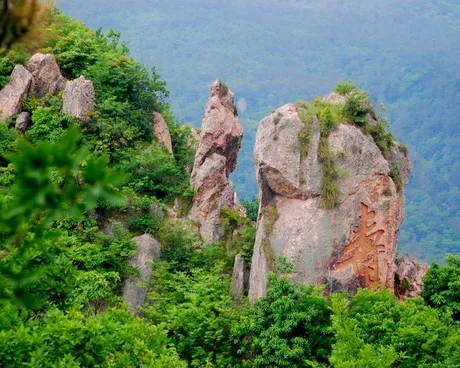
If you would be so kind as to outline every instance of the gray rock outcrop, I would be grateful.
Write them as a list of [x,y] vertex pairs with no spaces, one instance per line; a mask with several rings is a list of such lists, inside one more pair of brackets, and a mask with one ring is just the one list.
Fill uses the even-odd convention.
[[423,290],[423,280],[429,268],[428,263],[419,262],[414,258],[407,253],[396,261],[397,265],[395,275],[395,293],[400,299],[404,299],[419,296]]
[[24,134],[28,127],[30,126],[31,122],[31,114],[28,112],[23,112],[18,115],[18,116],[15,123],[15,127],[16,131],[20,134]]
[[203,121],[199,146],[196,153],[194,165],[191,176],[191,184],[195,190],[195,194],[190,215],[191,219],[196,220],[199,224],[201,236],[206,243],[217,241],[222,235],[220,212],[223,206],[234,206],[234,188],[228,177],[236,169],[237,155],[240,148],[243,135],[243,130],[238,118],[234,100],[234,94],[217,79],[212,85],[209,99],[206,107]]
[[163,145],[168,151],[173,156],[173,152],[171,136],[167,125],[162,115],[158,112],[154,112],[153,123],[153,129],[154,135],[159,143]]
[[[361,286],[366,287],[376,283],[393,290],[397,234],[404,217],[404,198],[402,190],[407,183],[411,167],[410,163],[403,154],[394,149],[392,158],[386,160],[371,136],[366,134],[357,126],[350,124],[341,124],[326,137],[321,138],[319,118],[314,116],[310,124],[309,145],[305,148],[300,137],[306,124],[302,120],[303,108],[293,104],[286,104],[261,121],[256,138],[255,153],[255,163],[259,187],[260,205],[256,239],[251,267],[249,297],[251,301],[265,295],[267,286],[267,274],[274,269],[274,261],[281,255],[294,264],[293,281],[304,284],[327,283],[332,291],[347,289],[352,291]],[[320,139],[326,139],[329,149],[334,157],[335,170],[339,173],[335,183],[339,189],[337,205],[332,209],[324,205],[323,186],[323,164],[319,157]],[[390,171],[397,161],[400,168],[400,191],[390,175]],[[333,104],[345,102],[343,96],[329,95],[323,101]]]
[[82,75],[78,79],[66,82],[65,90],[63,96],[63,111],[78,120],[87,120],[91,113],[95,110],[96,106],[95,102],[96,100],[94,87],[92,81],[85,79]]
[[159,242],[149,234],[144,234],[144,235],[136,237],[132,239],[136,244],[136,253],[129,261],[130,265],[139,270],[139,277],[132,277],[127,280],[123,288],[123,298],[129,305],[129,310],[133,313],[137,313],[139,307],[145,303],[148,291],[148,283],[151,279],[152,275],[152,263],[160,258],[161,250],[161,246]]
[[25,65],[25,67],[32,75],[34,79],[31,88],[31,95],[35,96],[38,98],[44,97],[48,93],[54,95],[64,89],[66,81],[62,74],[54,56],[55,55],[37,53],[30,58]]
[[238,303],[244,295],[245,277],[245,265],[244,258],[240,255],[236,255],[235,257],[232,277],[231,290],[234,301]]
[[8,83],[0,92],[0,120],[5,120],[9,118],[13,115],[21,113],[21,104],[28,96],[33,78],[30,72],[26,70],[23,66],[17,65],[14,69],[11,75]]

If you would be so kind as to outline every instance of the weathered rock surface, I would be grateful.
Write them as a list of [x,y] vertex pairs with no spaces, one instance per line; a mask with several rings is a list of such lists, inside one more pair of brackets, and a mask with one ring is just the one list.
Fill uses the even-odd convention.
[[419,296],[423,289],[423,280],[429,268],[427,263],[418,262],[415,258],[407,254],[406,254],[396,261],[397,265],[395,275],[395,294],[401,299]]
[[18,116],[15,123],[15,127],[16,131],[20,134],[24,134],[28,127],[30,126],[31,122],[31,114],[28,112],[23,112],[18,115]]
[[245,277],[245,265],[244,258],[240,255],[236,255],[235,257],[232,277],[231,290],[234,301],[238,303],[244,295]]
[[190,217],[199,223],[201,236],[206,243],[217,241],[222,235],[220,213],[222,206],[234,206],[234,190],[228,176],[236,169],[237,155],[240,148],[243,135],[243,130],[238,118],[234,100],[234,95],[224,84],[217,80],[211,85],[211,93],[206,107],[203,121],[199,146],[197,150],[191,177],[191,185],[196,189]]
[[31,88],[31,94],[39,98],[43,97],[48,93],[54,95],[64,89],[66,81],[62,74],[54,56],[50,54],[45,54],[37,53],[26,63],[25,68],[31,73],[34,78]]
[[132,313],[136,313],[139,307],[145,303],[148,291],[148,283],[151,279],[152,273],[152,262],[160,258],[161,246],[159,242],[149,234],[144,234],[144,235],[136,237],[132,239],[136,244],[136,253],[130,260],[129,264],[139,270],[139,276],[129,278],[125,283],[123,290],[123,299],[129,303],[129,308]]
[[92,81],[85,79],[82,75],[78,79],[66,82],[65,90],[63,96],[63,111],[78,120],[86,120],[96,108],[95,100],[95,90]]
[[[251,267],[249,298],[253,301],[266,293],[267,273],[273,270],[275,258],[283,256],[294,264],[293,281],[304,284],[327,283],[332,291],[346,289],[353,291],[359,286],[367,287],[377,282],[393,291],[397,234],[404,217],[404,197],[402,191],[398,191],[390,175],[390,170],[395,161],[400,163],[402,187],[406,186],[411,167],[409,162],[403,155],[395,150],[394,157],[387,161],[383,156],[371,136],[365,134],[355,125],[341,124],[327,138],[330,150],[336,155],[335,166],[339,172],[348,173],[336,179],[339,190],[339,203],[334,209],[327,209],[322,204],[322,165],[318,158],[320,138],[319,119],[313,119],[307,156],[303,155],[299,134],[304,125],[300,117],[301,109],[293,104],[286,104],[261,121],[256,138],[255,153],[255,162],[260,194],[260,206],[256,240]],[[325,100],[330,103],[343,103],[341,96],[328,95]]]
[[162,115],[158,112],[154,112],[153,123],[153,129],[154,135],[160,144],[162,144],[172,155],[173,151],[171,137],[168,127]]
[[14,69],[8,83],[0,92],[0,120],[5,120],[13,115],[21,112],[21,102],[27,98],[32,82],[33,78],[30,72],[26,70],[23,66],[17,65]]

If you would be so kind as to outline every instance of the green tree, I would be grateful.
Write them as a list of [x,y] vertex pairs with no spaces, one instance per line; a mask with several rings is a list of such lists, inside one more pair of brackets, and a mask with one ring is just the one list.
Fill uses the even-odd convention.
[[34,146],[24,140],[19,140],[17,153],[8,157],[14,166],[15,182],[5,195],[0,192],[0,247],[2,254],[0,261],[0,297],[28,304],[38,302],[31,299],[27,291],[37,280],[38,274],[52,265],[44,261],[54,247],[49,245],[55,243],[60,234],[52,228],[53,223],[66,216],[80,217],[84,211],[96,207],[98,200],[121,201],[112,186],[120,181],[120,177],[107,170],[107,159],[103,158],[97,159],[87,158],[87,152],[84,147],[77,147],[80,136],[76,128],[69,131],[59,143],[44,143]]
[[67,368],[80,367],[115,367],[124,368],[144,367],[155,368],[186,367],[185,363],[180,361],[173,348],[169,347],[165,332],[159,327],[154,326],[124,310],[113,309],[92,317],[88,317],[78,311],[71,311],[67,313],[54,309],[48,311],[43,318],[33,319],[25,322],[17,316],[17,311],[10,304],[0,305],[0,365],[6,368],[23,366],[52,368],[57,367]]
[[300,286],[289,281],[287,274],[292,270],[291,265],[286,265],[281,258],[278,263],[277,267],[279,275],[269,274],[267,296],[258,300],[248,311],[234,331],[238,342],[244,337],[242,345],[239,352],[244,359],[246,366],[261,367],[310,367],[315,363],[323,363],[327,361],[333,339],[330,329],[331,324],[330,311],[327,299],[322,294],[323,290],[310,286]]
[[437,308],[446,309],[451,311],[455,320],[460,321],[460,256],[456,255],[446,255],[447,265],[443,267],[435,263],[428,271],[424,280],[424,289],[422,295],[428,305]]

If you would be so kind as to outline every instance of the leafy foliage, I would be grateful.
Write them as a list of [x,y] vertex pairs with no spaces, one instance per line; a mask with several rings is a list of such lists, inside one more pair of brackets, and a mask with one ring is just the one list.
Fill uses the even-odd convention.
[[280,259],[277,265],[278,275],[274,274],[269,275],[269,283],[266,297],[259,300],[254,305],[242,319],[234,332],[236,336],[240,335],[246,338],[239,352],[245,359],[247,366],[256,367],[266,367],[270,366],[283,367],[310,367],[312,362],[326,362],[331,348],[332,338],[330,331],[330,311],[327,300],[322,294],[322,290],[312,287],[293,285],[283,273],[293,270]]
[[460,320],[460,256],[453,255],[449,255],[446,257],[448,266],[442,267],[435,263],[429,270],[424,280],[424,284],[423,297],[428,305],[438,308],[445,309],[453,313],[453,317],[458,321]]
[[[37,300],[32,301],[27,291],[37,282],[37,272],[50,269],[48,251],[60,247],[55,242],[59,234],[49,230],[50,224],[66,216],[72,216],[77,219],[84,211],[96,207],[98,199],[103,198],[109,201],[119,201],[120,199],[111,186],[119,181],[119,177],[106,170],[106,159],[86,159],[86,150],[77,147],[79,135],[76,129],[71,129],[59,144],[44,143],[34,147],[22,139],[18,144],[18,153],[9,157],[15,168],[15,181],[8,194],[0,196],[1,217],[0,238],[3,255],[0,264],[0,271],[2,275],[0,286],[0,296],[27,304],[36,304]],[[58,264],[63,260],[56,259]]]
[[186,273],[172,273],[166,265],[159,264],[155,266],[153,291],[149,295],[152,305],[146,309],[147,318],[158,324],[162,323],[167,327],[170,340],[176,348],[180,356],[193,367],[215,366],[220,367],[226,366],[231,363],[233,359],[230,341],[230,331],[236,317],[236,312],[229,293],[229,281],[220,274],[219,269],[211,272],[201,268],[192,269]]
[[117,27],[136,58],[148,66],[156,65],[171,91],[171,104],[177,118],[198,126],[202,118],[209,83],[218,76],[236,93],[236,100],[245,102],[248,108],[239,112],[245,133],[237,170],[231,177],[240,198],[252,198],[258,191],[253,162],[253,151],[258,123],[272,111],[289,101],[307,100],[330,91],[338,81],[352,80],[362,89],[370,91],[374,105],[387,104],[391,127],[387,129],[410,148],[413,171],[405,193],[407,200],[406,219],[400,231],[399,243],[403,253],[408,252],[426,261],[443,262],[445,253],[460,253],[460,234],[458,226],[460,194],[456,185],[460,180],[460,161],[458,157],[458,143],[460,110],[457,102],[460,98],[458,61],[460,54],[458,43],[460,24],[460,5],[454,0],[435,1],[414,0],[409,3],[396,0],[303,1],[293,0],[239,0],[217,3],[213,0],[156,0],[154,7],[144,0],[113,0],[109,12],[105,0],[60,1],[58,5],[67,13],[85,22],[95,29]]
[[17,367],[25,364],[35,367],[134,367],[168,368],[173,367],[186,367],[185,363],[181,362],[172,348],[168,344],[165,332],[160,328],[152,325],[141,319],[133,316],[126,311],[114,309],[88,318],[83,314],[73,310],[67,313],[54,309],[48,311],[44,318],[26,321],[16,315],[16,310],[7,304],[0,307],[3,318],[0,322],[0,366],[5,367]]
[[248,218],[252,221],[257,221],[259,206],[259,202],[257,197],[253,197],[252,200],[242,200],[241,202],[246,211]]
[[367,366],[382,367],[454,367],[451,362],[459,362],[459,351],[458,347],[459,335],[458,325],[455,325],[452,319],[440,311],[427,307],[421,299],[412,299],[400,304],[388,290],[378,291],[362,289],[350,302],[343,294],[336,295],[332,297],[333,327],[337,340],[333,347],[330,361],[334,367],[363,367]]

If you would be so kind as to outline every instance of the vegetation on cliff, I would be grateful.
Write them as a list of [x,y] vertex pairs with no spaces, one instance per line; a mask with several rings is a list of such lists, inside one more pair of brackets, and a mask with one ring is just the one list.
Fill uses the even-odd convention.
[[[436,265],[428,276],[426,297],[402,302],[385,290],[363,290],[353,297],[345,295],[325,296],[321,288],[294,285],[289,280],[290,265],[280,259],[269,279],[268,295],[250,307],[245,301],[236,307],[231,299],[229,287],[234,251],[244,252],[253,237],[254,204],[247,204],[251,210],[249,219],[242,219],[231,211],[223,210],[230,241],[205,246],[185,219],[165,219],[157,213],[171,209],[174,198],[190,199],[187,170],[193,153],[187,144],[190,132],[175,121],[165,100],[167,89],[156,73],[149,73],[129,56],[127,48],[118,42],[118,35],[90,31],[81,24],[59,14],[54,14],[48,33],[39,49],[54,54],[69,79],[82,74],[94,81],[97,94],[97,110],[89,121],[80,123],[62,113],[60,96],[27,101],[23,107],[31,112],[33,124],[24,137],[18,137],[12,121],[0,122],[0,365],[4,367],[267,367],[347,367],[371,365],[378,367],[456,367],[460,361],[458,307],[459,259],[451,256],[447,269]],[[131,236],[150,231],[162,244],[162,259],[154,264],[150,300],[140,316],[132,316],[120,297],[123,280],[136,273],[127,261],[134,251]],[[165,117],[172,135],[174,159],[151,138],[152,111],[160,111]],[[0,59],[2,81],[6,82],[14,64],[25,61],[27,54],[18,44],[7,56]]]
[[444,253],[460,253],[460,233],[458,227],[460,193],[457,184],[460,180],[460,164],[458,153],[460,82],[459,61],[460,4],[455,0],[432,1],[418,0],[407,2],[396,0],[347,0],[302,1],[296,0],[237,0],[230,2],[217,2],[213,0],[155,0],[155,6],[144,0],[115,0],[110,3],[100,0],[59,0],[58,5],[67,13],[96,29],[113,27],[121,31],[134,56],[147,66],[156,65],[172,93],[170,102],[177,117],[198,126],[201,119],[209,82],[218,76],[236,91],[240,116],[245,132],[239,165],[232,179],[240,199],[251,198],[258,193],[252,156],[258,122],[270,112],[288,101],[307,100],[329,92],[338,81],[352,80],[362,89],[369,91],[376,108],[384,101],[391,124],[390,130],[401,141],[408,145],[414,168],[405,193],[407,198],[406,219],[400,231],[399,244],[402,252],[408,252],[427,262],[444,261]]

